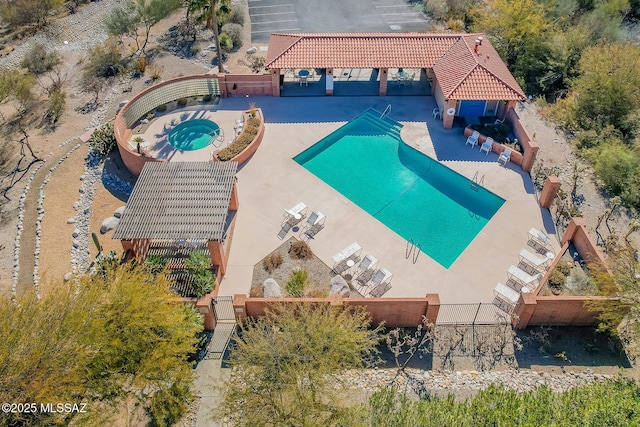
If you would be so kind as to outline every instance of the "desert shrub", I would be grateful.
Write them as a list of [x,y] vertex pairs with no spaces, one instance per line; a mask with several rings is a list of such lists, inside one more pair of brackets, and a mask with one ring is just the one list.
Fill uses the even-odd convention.
[[565,285],[567,277],[572,269],[566,263],[560,262],[556,267],[549,276],[547,284],[550,288],[555,289],[561,289]]
[[120,263],[120,259],[115,251],[111,251],[107,254],[101,253],[97,255],[94,261],[94,273],[102,277],[106,278],[109,271],[114,271],[118,267]]
[[83,71],[85,75],[105,78],[115,76],[124,70],[126,65],[126,61],[123,57],[117,40],[110,38],[101,45],[97,45],[88,52],[86,64]]
[[246,20],[246,16],[244,10],[240,5],[236,4],[235,3],[232,7],[232,12],[231,17],[230,17],[228,22],[238,24],[242,26],[244,25]]
[[211,102],[212,100],[212,96],[211,94],[207,94],[205,95],[204,95],[202,99],[204,103],[205,102]]
[[135,62],[134,67],[135,75],[143,75],[148,65],[148,61],[146,57],[142,56],[139,56]]
[[447,20],[447,28],[456,33],[459,33],[464,32],[465,28],[465,24],[463,20],[459,19],[453,19],[453,18]]
[[245,66],[249,68],[256,73],[260,72],[264,68],[265,62],[265,58],[262,56],[247,53],[244,59],[238,59],[238,63]]
[[156,111],[159,112],[165,112],[167,110],[167,106],[166,104],[162,104],[157,107],[156,106]]
[[34,43],[25,55],[21,63],[22,67],[27,68],[32,74],[41,74],[50,70],[60,63],[60,55],[55,51],[49,51],[46,46],[40,43]]
[[161,273],[165,269],[167,265],[167,261],[164,256],[159,255],[155,254],[147,257],[144,262],[144,266],[145,270],[153,274],[157,274]]
[[294,270],[290,272],[289,279],[284,288],[291,297],[302,297],[304,294],[304,289],[306,285],[308,278],[308,272],[303,269],[298,270]]
[[210,259],[208,255],[201,251],[198,250],[191,252],[189,258],[185,259],[185,266],[192,279],[191,285],[195,295],[199,298],[212,291],[215,285],[215,276],[210,269]]
[[628,180],[636,169],[640,166],[638,159],[628,148],[620,144],[610,144],[602,148],[600,152],[595,165],[596,172],[603,181],[607,189],[616,195],[620,195],[627,185]]
[[151,81],[156,81],[160,79],[162,75],[162,69],[159,68],[155,66],[151,66],[150,68],[149,66],[149,77],[153,80]]
[[497,142],[504,142],[509,135],[511,131],[510,127],[508,123],[504,122],[505,123],[491,124],[474,124],[470,126],[473,130],[477,130],[482,134],[493,138]]
[[242,131],[231,144],[218,152],[217,156],[220,161],[228,161],[243,151],[255,138],[260,128],[260,119],[256,117],[257,118],[249,118]]
[[179,107],[183,107],[187,105],[188,101],[188,99],[186,98],[179,98],[176,102]]
[[447,16],[447,4],[445,0],[425,0],[425,4],[427,12],[435,19],[440,20],[445,20]]
[[301,259],[305,260],[307,259],[311,259],[313,255],[311,249],[307,243],[303,241],[296,240],[292,244],[288,252],[290,257],[294,259]]
[[241,47],[243,43],[243,30],[242,25],[234,23],[226,23],[222,28],[222,32],[228,34],[232,41],[233,47],[237,49]]
[[219,40],[222,51],[229,52],[234,48],[233,40],[232,39],[230,35],[226,33],[221,33],[219,37]]
[[47,103],[47,109],[45,113],[45,118],[51,125],[55,125],[58,121],[64,112],[66,108],[66,101],[67,93],[64,91],[58,90],[50,93]]
[[263,267],[269,274],[281,266],[283,262],[283,256],[279,253],[272,253],[267,256],[263,261]]
[[112,123],[108,123],[94,131],[88,143],[91,149],[95,151],[102,156],[106,156],[108,154],[115,148],[116,142],[113,125]]

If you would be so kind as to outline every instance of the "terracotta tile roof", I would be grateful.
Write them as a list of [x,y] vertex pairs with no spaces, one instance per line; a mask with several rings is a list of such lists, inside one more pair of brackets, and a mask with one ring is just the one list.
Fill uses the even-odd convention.
[[497,52],[485,37],[478,49],[474,53],[475,40],[479,37],[483,37],[482,34],[461,35],[456,43],[432,68],[446,98],[461,100],[521,100],[526,99],[524,92],[509,71]]
[[[319,33],[317,34],[272,34],[266,60],[266,68],[432,68],[445,96],[450,99],[515,100],[525,99],[525,95],[495,50],[482,34],[391,33]],[[482,35],[484,39],[476,54],[474,51],[475,40]]]
[[460,36],[447,34],[405,33],[321,33],[319,34],[272,34],[266,60],[266,68],[391,68],[402,67],[411,68],[432,67],[435,62],[445,54],[450,47],[456,43]]

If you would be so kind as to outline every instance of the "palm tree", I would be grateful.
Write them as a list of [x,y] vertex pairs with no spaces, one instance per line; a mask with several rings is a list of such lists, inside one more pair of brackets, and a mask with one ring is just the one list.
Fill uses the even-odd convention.
[[213,32],[216,49],[219,72],[224,72],[224,68],[222,62],[222,54],[220,44],[217,20],[218,13],[230,13],[229,0],[187,0],[187,5],[188,11],[196,13],[198,22],[205,22],[207,27]]

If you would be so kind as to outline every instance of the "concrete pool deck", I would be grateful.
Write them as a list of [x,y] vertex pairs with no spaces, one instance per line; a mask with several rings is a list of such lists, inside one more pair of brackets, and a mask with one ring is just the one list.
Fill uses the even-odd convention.
[[[315,254],[331,268],[331,257],[355,240],[364,248],[363,255],[372,254],[379,260],[379,265],[393,272],[392,287],[384,297],[423,297],[428,293],[438,293],[442,303],[493,302],[493,289],[498,282],[506,283],[508,266],[518,264],[518,252],[527,245],[529,228],[536,227],[554,235],[553,224],[547,211],[538,206],[530,177],[517,166],[509,164],[506,168],[497,164],[497,154],[480,154],[479,147],[471,148],[465,144],[461,128],[443,130],[441,121],[433,119],[432,111],[436,106],[434,97],[326,97],[308,98],[238,97],[222,99],[213,112],[212,120],[223,126],[221,118],[229,116],[230,123],[253,102],[264,111],[266,125],[265,136],[259,149],[237,174],[240,207],[237,216],[227,271],[218,295],[249,294],[254,265],[293,235],[300,236],[291,230],[281,239],[282,211],[302,201],[309,207],[308,214],[317,209],[326,215],[325,227],[309,243]],[[405,142],[470,179],[477,173],[484,178],[483,185],[507,201],[450,267],[446,269],[422,252],[416,262],[406,257],[407,241],[291,159],[368,108],[384,110],[390,103],[392,107],[389,117],[404,124],[401,135]],[[554,251],[559,249],[557,239],[553,239]]]

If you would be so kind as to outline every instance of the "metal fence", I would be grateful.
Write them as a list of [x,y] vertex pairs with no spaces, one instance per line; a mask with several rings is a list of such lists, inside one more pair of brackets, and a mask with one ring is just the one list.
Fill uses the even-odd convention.
[[506,324],[511,322],[511,315],[493,303],[474,303],[472,304],[441,304],[437,315],[436,325],[491,325]]
[[226,350],[232,336],[235,332],[236,328],[236,321],[233,306],[233,298],[229,296],[212,297],[212,308],[214,312],[216,320],[216,325],[210,342],[207,348],[207,353],[205,357],[209,359],[221,359]]

